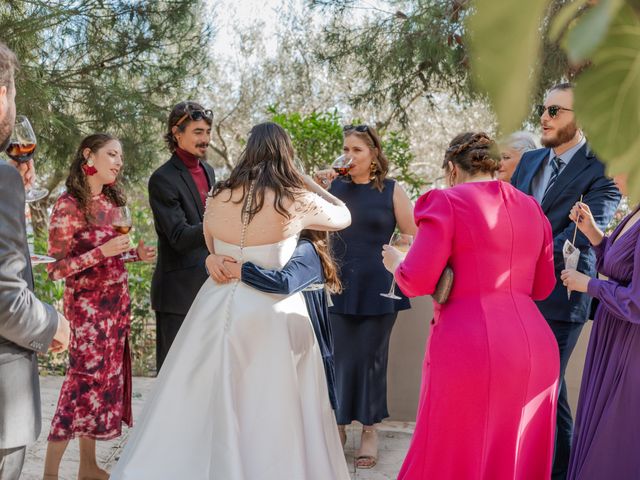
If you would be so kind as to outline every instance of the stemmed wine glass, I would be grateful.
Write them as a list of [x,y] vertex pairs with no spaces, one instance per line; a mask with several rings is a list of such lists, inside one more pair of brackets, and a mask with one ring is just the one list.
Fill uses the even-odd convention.
[[352,159],[344,154],[336,158],[333,163],[332,166],[333,169],[338,175],[343,176],[347,175],[349,171],[352,167]]
[[[398,233],[394,233],[389,241],[389,245],[394,247],[405,255],[409,250],[413,241],[413,236],[408,234]],[[393,277],[391,285],[389,292],[384,293],[380,293],[381,296],[392,299],[396,300],[400,300],[402,298],[395,294],[395,285],[396,287],[395,277]]]
[[[36,147],[36,137],[33,129],[27,117],[22,115],[17,115],[15,121],[15,125],[13,129],[9,144],[6,150],[7,155],[15,161],[19,163],[26,163],[33,159],[34,154]],[[40,200],[48,195],[49,191],[34,184],[26,193],[25,198],[26,202],[34,202]]]
[[[132,228],[133,221],[130,209],[126,206],[114,208],[112,215],[111,224],[114,229],[120,234],[125,235],[129,233]],[[121,260],[132,260],[137,258],[128,252],[121,254]]]
[[297,171],[302,175],[306,175],[306,169],[303,162],[302,161],[299,157],[295,157],[294,160],[294,165]]

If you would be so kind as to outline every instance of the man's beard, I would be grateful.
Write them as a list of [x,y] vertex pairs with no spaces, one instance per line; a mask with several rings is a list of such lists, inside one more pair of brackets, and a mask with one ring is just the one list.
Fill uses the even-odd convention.
[[8,116],[0,123],[0,152],[4,152],[9,145],[11,138],[12,131],[14,122],[10,122]]
[[201,157],[198,153],[197,157],[203,160],[207,160],[207,150],[206,150],[209,145],[208,143],[204,143],[200,144],[197,144],[196,147],[199,148],[204,148],[205,150],[205,152]]
[[575,121],[559,129],[558,129],[556,134],[554,138],[549,138],[545,139],[543,136],[541,139],[541,143],[544,147],[551,148],[555,148],[570,141],[574,138],[576,134],[578,129]]

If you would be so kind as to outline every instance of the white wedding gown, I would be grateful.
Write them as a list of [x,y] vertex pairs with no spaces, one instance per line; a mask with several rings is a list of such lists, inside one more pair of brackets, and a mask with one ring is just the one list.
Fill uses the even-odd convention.
[[[219,286],[209,278],[201,288],[173,344],[140,419],[137,423],[118,463],[111,474],[113,480],[349,480],[349,476],[334,417],[330,404],[320,352],[301,293],[288,296],[262,293],[237,281]],[[285,265],[296,247],[297,235],[278,243],[246,247],[242,251],[242,260],[278,270]],[[215,239],[215,252],[240,259],[241,247]]]

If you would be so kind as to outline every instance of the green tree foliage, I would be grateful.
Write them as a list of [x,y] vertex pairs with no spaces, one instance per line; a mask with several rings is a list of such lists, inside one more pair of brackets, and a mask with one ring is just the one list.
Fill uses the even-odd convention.
[[[331,20],[325,27],[325,46],[316,53],[333,68],[343,72],[346,81],[353,84],[351,100],[356,107],[368,106],[373,107],[392,106],[392,112],[386,123],[398,119],[405,125],[409,121],[407,110],[420,97],[432,98],[433,93],[446,91],[459,103],[483,94],[469,80],[469,41],[466,22],[474,7],[470,0],[387,0],[379,10],[361,0],[312,0],[312,4],[331,13]],[[527,4],[523,11],[530,12],[529,2],[483,0],[497,16],[491,27],[496,40],[491,65],[482,65],[481,69],[489,74],[497,63],[501,65],[501,71],[519,68],[520,62],[512,57],[501,56],[503,49],[515,42],[530,41],[531,29],[524,34],[519,28],[502,9],[503,3],[512,3],[514,8]],[[565,54],[557,45],[550,43],[545,48],[539,61],[541,76],[538,84],[531,90],[538,98],[544,89],[561,76],[571,74]],[[545,13],[547,19],[564,4],[564,0],[553,0]],[[362,22],[354,22],[354,14],[364,11],[369,13]],[[542,39],[548,24],[541,24],[539,34]]]
[[[71,158],[82,136],[98,131],[107,131],[121,137],[125,154],[125,176],[133,182],[146,177],[160,146],[162,124],[172,103],[193,87],[198,76],[208,65],[207,45],[212,35],[211,29],[202,22],[202,7],[199,2],[188,0],[169,0],[149,2],[122,0],[94,0],[72,1],[49,0],[4,1],[0,6],[0,39],[15,51],[21,63],[21,68],[17,75],[17,110],[31,119],[39,140],[36,162],[40,176],[46,180],[47,187],[53,191],[66,176]],[[35,216],[36,227],[42,228]]]
[[[549,20],[544,13],[550,6],[549,0],[532,0],[524,3],[516,0],[501,2],[502,16],[497,18],[487,6],[492,0],[477,0],[477,13],[469,23],[474,40],[475,76],[488,93],[502,127],[507,130],[518,126],[523,120],[530,93],[539,82],[536,66],[543,38],[530,38],[526,41],[497,42],[497,37],[502,25],[500,19],[509,18],[524,32],[534,32],[546,25],[550,28],[550,41],[558,41],[573,63],[573,70],[576,74],[575,109],[578,121],[596,152],[608,165],[610,174],[625,172],[630,174],[629,188],[632,201],[640,201],[640,164],[638,160],[640,120],[640,76],[637,69],[640,64],[640,3],[636,0],[577,0],[566,5]],[[501,63],[505,57],[525,59],[518,67],[529,74],[519,76],[520,89],[503,87],[512,84],[516,76],[511,70],[511,66]],[[494,69],[489,76],[481,65],[492,65]],[[499,51],[495,48],[499,42],[503,47]]]
[[290,135],[298,158],[307,172],[327,166],[342,150],[342,128],[339,116],[335,110],[331,112],[312,112],[308,115],[304,115],[298,112],[286,113],[278,112],[277,106],[271,106],[268,111],[271,116],[272,121],[282,126]]

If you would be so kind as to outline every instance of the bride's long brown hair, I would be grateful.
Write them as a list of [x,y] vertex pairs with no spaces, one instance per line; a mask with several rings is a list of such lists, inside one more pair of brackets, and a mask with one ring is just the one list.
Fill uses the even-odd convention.
[[289,137],[283,128],[273,122],[266,122],[254,126],[251,130],[245,149],[241,154],[238,163],[232,171],[228,179],[217,183],[211,195],[215,197],[224,191],[242,188],[242,198],[235,203],[246,203],[248,190],[254,181],[254,189],[250,205],[245,205],[244,211],[248,211],[250,221],[264,206],[265,190],[271,190],[275,193],[274,208],[280,214],[289,220],[290,216],[284,205],[285,200],[294,201],[299,194],[306,188],[302,177],[295,167],[294,162],[294,149]]
[[339,278],[336,264],[331,253],[330,244],[330,235],[328,232],[306,229],[301,232],[300,237],[309,240],[314,246],[319,256],[323,270],[325,283],[331,293],[336,294],[341,293],[342,289],[342,285]]

